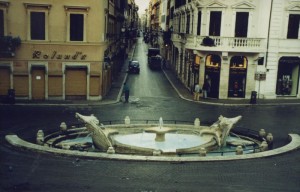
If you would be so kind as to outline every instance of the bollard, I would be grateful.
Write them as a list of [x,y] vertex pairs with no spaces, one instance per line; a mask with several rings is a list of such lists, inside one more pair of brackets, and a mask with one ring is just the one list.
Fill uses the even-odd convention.
[[126,116],[124,122],[125,120],[125,125],[130,125],[130,120],[129,116]]
[[200,126],[200,119],[198,118],[196,118],[194,122],[194,124],[195,128],[199,128]]
[[107,151],[108,154],[115,154],[115,151],[113,147],[109,147]]
[[65,122],[62,122],[60,125],[61,132],[62,131],[64,132],[67,131],[67,126]]
[[37,136],[36,141],[37,144],[39,145],[43,145],[44,141],[44,137],[42,136]]
[[268,149],[268,145],[266,141],[263,141],[260,145],[259,147],[261,152],[269,150]]
[[43,130],[38,130],[38,131],[36,135],[36,143],[40,145],[43,145],[44,141],[44,134]]
[[37,135],[38,136],[44,137],[44,133],[43,130],[38,130]]
[[200,148],[199,155],[202,156],[206,156],[206,149],[204,148]]
[[154,150],[153,152],[153,156],[160,156],[161,154],[161,150]]
[[273,137],[272,133],[268,133],[266,137],[267,143],[272,143],[273,141]]
[[266,131],[264,129],[260,129],[259,132],[259,136],[263,138],[266,136]]
[[70,145],[66,143],[62,143],[62,149],[67,150],[69,150],[70,149]]
[[241,146],[237,146],[236,149],[236,155],[242,155],[243,153],[243,147]]

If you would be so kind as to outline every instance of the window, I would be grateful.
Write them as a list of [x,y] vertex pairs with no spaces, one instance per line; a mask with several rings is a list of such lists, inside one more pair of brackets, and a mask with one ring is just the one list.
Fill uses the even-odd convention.
[[187,17],[186,30],[186,34],[189,34],[190,32],[190,14],[188,14]]
[[220,36],[221,26],[221,11],[212,11],[210,14],[210,19],[209,32],[209,36]]
[[0,9],[0,37],[3,36],[4,36],[4,11]]
[[236,15],[235,33],[235,37],[247,37],[248,29],[248,23],[249,13],[247,12],[237,12]]
[[200,10],[198,13],[198,17],[197,30],[197,35],[200,35],[201,31],[201,21],[202,13]]
[[174,15],[174,7],[171,7],[170,15],[170,19],[173,19]]
[[30,39],[33,40],[45,40],[45,12],[30,12]]
[[26,17],[28,26],[27,29],[27,39],[30,40],[48,40],[48,16],[51,8],[51,4],[40,4],[24,3],[24,5],[26,9],[27,15]]
[[83,41],[84,39],[84,15],[82,14],[70,14],[70,41]]
[[296,14],[290,14],[289,17],[288,28],[287,39],[298,39],[299,37],[299,31],[300,19],[300,15]]

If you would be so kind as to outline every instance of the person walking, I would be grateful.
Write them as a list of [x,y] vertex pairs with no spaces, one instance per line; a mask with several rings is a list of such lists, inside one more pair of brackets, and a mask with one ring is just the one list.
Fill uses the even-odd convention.
[[207,97],[207,93],[211,92],[210,91],[210,85],[208,81],[208,79],[205,79],[202,89],[203,91],[203,98],[206,99]]
[[195,85],[194,94],[194,100],[198,101],[199,99],[199,98],[201,91],[199,84],[197,84]]
[[123,88],[123,93],[125,93],[125,102],[128,103],[129,97],[129,88],[127,84],[126,83],[125,81]]

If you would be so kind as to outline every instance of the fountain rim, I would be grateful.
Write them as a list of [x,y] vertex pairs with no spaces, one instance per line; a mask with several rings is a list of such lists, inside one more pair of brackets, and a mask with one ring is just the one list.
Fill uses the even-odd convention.
[[25,149],[36,152],[43,153],[74,157],[80,158],[93,159],[101,159],[129,161],[151,161],[174,162],[196,162],[219,161],[242,160],[250,159],[263,158],[271,156],[274,156],[290,152],[296,150],[300,148],[300,135],[296,134],[288,134],[289,142],[288,144],[278,148],[262,152],[256,153],[247,154],[230,156],[209,156],[201,157],[203,156],[186,157],[182,157],[174,156],[170,157],[166,156],[147,156],[119,154],[113,154],[94,152],[87,152],[67,150],[55,148],[51,148],[28,142],[20,138],[16,135],[6,135],[5,138],[9,144],[17,148]]

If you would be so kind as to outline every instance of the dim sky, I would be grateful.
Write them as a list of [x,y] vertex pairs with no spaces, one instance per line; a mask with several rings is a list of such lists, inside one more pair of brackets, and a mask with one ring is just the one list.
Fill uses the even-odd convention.
[[145,9],[147,9],[149,5],[149,1],[151,0],[135,0],[135,2],[138,6],[139,7],[139,11],[138,12],[140,16],[142,14],[145,13]]

